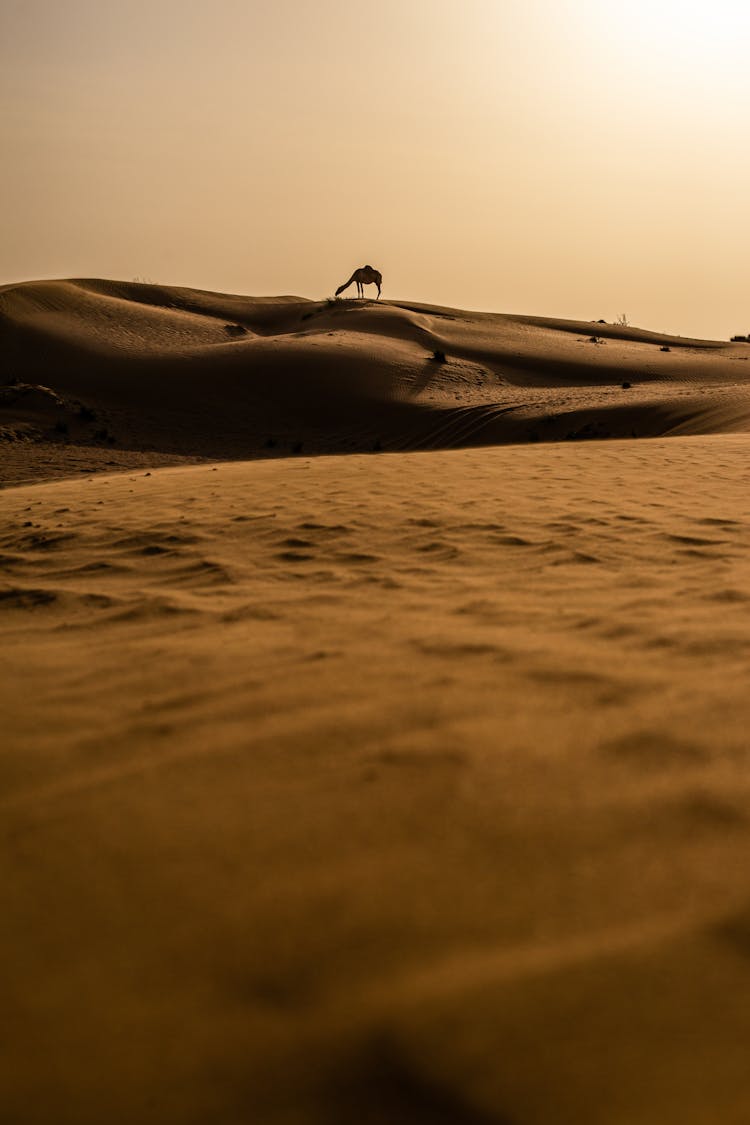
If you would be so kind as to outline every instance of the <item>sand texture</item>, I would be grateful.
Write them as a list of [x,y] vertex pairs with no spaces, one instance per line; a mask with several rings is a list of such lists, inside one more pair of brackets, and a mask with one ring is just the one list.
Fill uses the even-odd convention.
[[[0,492],[0,826],[0,951],[4,967],[0,1121],[23,1125],[597,1125],[745,1125],[750,1118],[750,563],[750,453],[742,345],[654,343],[635,330],[607,328],[606,344],[591,344],[577,325],[353,302],[343,307],[67,281],[2,290],[8,370],[6,488]],[[607,422],[613,441],[553,440],[574,432]],[[407,449],[340,456],[349,440]],[[115,447],[92,441],[93,422],[121,435]],[[70,419],[70,433],[50,437],[57,411]],[[223,339],[228,321],[248,327],[243,337]],[[635,441],[629,431],[683,434]],[[447,363],[424,358],[443,344]],[[263,449],[267,432],[288,444]]]

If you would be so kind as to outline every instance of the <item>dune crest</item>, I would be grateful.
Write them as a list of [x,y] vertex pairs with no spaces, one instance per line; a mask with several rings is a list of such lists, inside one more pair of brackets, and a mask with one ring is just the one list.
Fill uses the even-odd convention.
[[[64,466],[65,446],[89,450],[94,467],[135,465],[134,457],[149,452],[153,465],[177,458],[240,458],[297,454],[433,448],[745,430],[750,422],[745,392],[749,345],[681,339],[621,326],[470,312],[405,302],[346,300],[316,302],[295,297],[251,298],[166,286],[98,280],[29,282],[0,288],[0,343],[5,361],[0,394],[0,432],[8,445],[22,440],[27,468],[41,459],[48,477],[56,459]],[[4,480],[19,480],[18,457],[9,456]]]

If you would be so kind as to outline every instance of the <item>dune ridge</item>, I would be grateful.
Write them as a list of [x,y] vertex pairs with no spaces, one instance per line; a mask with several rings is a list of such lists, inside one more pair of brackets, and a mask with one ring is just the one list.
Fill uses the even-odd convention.
[[683,339],[627,327],[455,310],[399,301],[311,301],[296,297],[250,298],[175,287],[97,280],[27,282],[0,288],[0,346],[4,360],[0,396],[0,433],[6,439],[5,482],[53,475],[56,459],[64,473],[73,448],[95,468],[172,463],[179,459],[273,457],[313,453],[341,453],[697,433],[746,431],[750,417],[747,396],[749,345]]

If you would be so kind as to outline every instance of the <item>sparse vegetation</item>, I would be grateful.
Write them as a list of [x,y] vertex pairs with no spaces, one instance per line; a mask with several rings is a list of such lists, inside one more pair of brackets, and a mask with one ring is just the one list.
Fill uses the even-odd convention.
[[430,358],[434,362],[443,364],[447,362],[446,354],[441,350],[434,350]]
[[627,317],[625,313],[621,313],[616,319],[615,322],[618,326],[623,327],[629,327],[629,322]]

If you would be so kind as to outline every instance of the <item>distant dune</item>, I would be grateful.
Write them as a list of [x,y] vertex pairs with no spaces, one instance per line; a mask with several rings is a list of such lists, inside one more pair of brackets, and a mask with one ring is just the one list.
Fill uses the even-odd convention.
[[750,346],[670,337],[615,325],[469,312],[403,302],[349,300],[316,302],[293,297],[252,298],[155,285],[93,280],[29,282],[0,288],[0,386],[0,431],[9,446],[19,439],[36,447],[6,452],[4,480],[17,480],[52,474],[61,454],[71,464],[71,445],[86,452],[83,468],[167,462],[182,458],[238,458],[379,450],[408,450],[512,443],[746,430],[750,422],[745,387],[750,380]]

